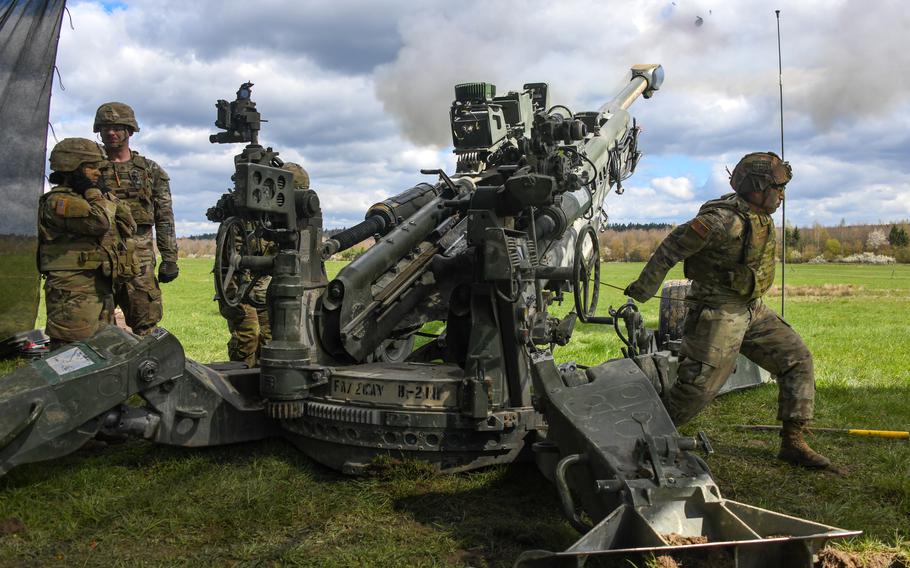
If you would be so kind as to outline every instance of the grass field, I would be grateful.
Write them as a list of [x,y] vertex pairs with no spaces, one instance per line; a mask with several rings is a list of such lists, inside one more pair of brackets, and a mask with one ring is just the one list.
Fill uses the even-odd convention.
[[[156,565],[435,566],[509,566],[520,551],[531,548],[564,549],[578,537],[562,518],[556,493],[531,464],[518,464],[459,475],[434,476],[418,464],[406,464],[372,477],[348,478],[316,465],[281,440],[191,451],[136,441],[90,454],[80,452],[57,461],[23,466],[0,478],[0,520],[16,516],[27,530],[0,537],[0,566]],[[708,462],[725,497],[835,526],[866,531],[862,537],[837,545],[855,552],[892,551],[910,554],[910,445],[907,441],[814,434],[810,443],[833,459],[843,474],[807,472],[776,461],[777,437],[772,433],[741,432],[735,424],[774,423],[777,389],[771,385],[719,398],[683,432],[706,430],[717,452]],[[816,426],[910,430],[910,266],[791,265],[787,269],[787,318],[814,352],[818,391]],[[181,339],[189,356],[201,361],[224,360],[227,333],[212,299],[208,260],[181,260],[181,277],[165,287],[165,326]],[[619,354],[611,329],[580,325],[570,346],[557,351],[558,358],[592,365]],[[604,264],[604,282],[622,287],[636,275],[642,264]],[[623,303],[620,291],[604,288],[600,306]],[[650,326],[656,325],[657,300],[641,306]],[[771,295],[766,302],[779,310],[779,296]]]

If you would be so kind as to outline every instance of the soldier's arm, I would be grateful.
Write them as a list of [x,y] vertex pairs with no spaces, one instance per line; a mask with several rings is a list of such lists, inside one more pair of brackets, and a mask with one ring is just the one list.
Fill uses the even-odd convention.
[[134,236],[137,228],[137,227],[129,206],[124,202],[118,200],[115,219],[120,236],[125,238]]
[[169,175],[162,169],[156,166],[152,190],[156,239],[156,244],[163,261],[177,263],[177,245],[171,193],[169,186]]
[[629,285],[626,289],[626,294],[638,301],[645,301],[656,294],[668,271],[679,262],[702,250],[715,235],[723,230],[723,220],[710,211],[678,226],[665,237],[649,260],[636,281]]
[[90,188],[85,191],[83,198],[70,195],[54,195],[47,200],[44,213],[48,222],[67,232],[93,236],[103,236],[110,227],[110,222],[104,207],[104,196],[97,188]]

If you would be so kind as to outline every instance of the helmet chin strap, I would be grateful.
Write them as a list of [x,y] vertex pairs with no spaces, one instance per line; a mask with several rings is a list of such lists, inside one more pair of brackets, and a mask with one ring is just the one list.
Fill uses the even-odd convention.
[[97,135],[106,149],[118,150],[127,146],[128,146],[129,139],[132,135],[132,130],[128,127],[126,127],[127,137],[123,141],[117,142],[104,142],[103,137],[98,133]]

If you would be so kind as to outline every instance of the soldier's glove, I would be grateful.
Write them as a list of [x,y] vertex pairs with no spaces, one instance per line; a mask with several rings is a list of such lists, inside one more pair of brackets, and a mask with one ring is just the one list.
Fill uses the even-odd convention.
[[158,280],[162,283],[168,283],[176,279],[179,274],[179,270],[178,266],[175,262],[167,261],[162,261],[158,270]]
[[644,302],[651,298],[651,294],[642,289],[638,281],[630,283],[625,289],[623,294],[639,302]]
[[103,194],[98,188],[94,187],[89,187],[82,190],[81,194],[86,201],[92,202],[103,198]]

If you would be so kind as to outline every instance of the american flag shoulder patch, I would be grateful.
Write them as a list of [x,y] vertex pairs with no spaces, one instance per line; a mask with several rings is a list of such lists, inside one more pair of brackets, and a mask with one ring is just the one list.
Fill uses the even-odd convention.
[[694,220],[690,222],[690,226],[695,233],[699,235],[702,239],[706,239],[710,232],[710,228],[699,218],[695,218]]
[[90,213],[90,205],[84,200],[67,197],[58,197],[54,199],[53,206],[54,214],[59,217],[66,218],[87,217]]

